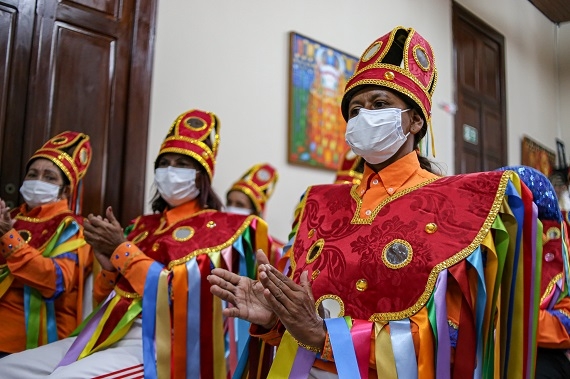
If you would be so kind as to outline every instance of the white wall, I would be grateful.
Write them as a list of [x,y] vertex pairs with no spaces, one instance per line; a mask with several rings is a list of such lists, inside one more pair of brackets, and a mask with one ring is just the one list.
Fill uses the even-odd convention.
[[559,69],[560,97],[559,103],[560,109],[559,113],[560,117],[559,124],[559,134],[561,139],[565,141],[567,160],[570,160],[570,21],[561,25],[558,31],[558,37],[559,55],[558,53]]
[[[221,119],[221,146],[217,162],[214,186],[222,198],[230,185],[252,164],[264,161],[271,163],[279,170],[280,180],[268,205],[266,217],[273,235],[284,240],[289,232],[293,209],[307,185],[333,182],[334,172],[294,166],[287,163],[288,33],[292,30],[358,57],[373,40],[399,25],[413,27],[429,41],[434,49],[439,76],[434,98],[433,118],[437,155],[436,159],[453,174],[453,116],[442,111],[437,104],[454,100],[451,22],[451,2],[447,0],[354,1],[330,0],[249,1],[213,0],[203,1],[170,0],[159,2],[148,153],[147,188],[151,186],[153,177],[152,164],[169,126],[178,114],[190,108],[199,108],[215,112]],[[558,135],[554,111],[556,78],[554,60],[554,26],[526,0],[461,0],[461,4],[476,14],[505,36],[507,59],[507,86],[509,142],[509,164],[520,163],[520,134],[525,133],[549,146],[554,147],[554,137]]]

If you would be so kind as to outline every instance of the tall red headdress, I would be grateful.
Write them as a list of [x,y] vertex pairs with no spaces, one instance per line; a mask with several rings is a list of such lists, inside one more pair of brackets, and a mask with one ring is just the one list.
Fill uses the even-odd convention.
[[266,203],[272,194],[278,179],[277,169],[266,163],[257,164],[250,168],[242,177],[242,178],[233,184],[228,192],[236,190],[244,193],[250,198],[255,208],[256,213],[260,214],[264,211]]
[[82,189],[82,180],[86,173],[92,158],[92,152],[89,135],[82,133],[71,131],[65,131],[55,136],[49,140],[38,150],[32,155],[27,164],[26,171],[34,159],[41,158],[48,159],[58,166],[70,182],[71,191],[70,208],[77,214],[81,213]]
[[183,113],[174,121],[164,141],[161,146],[158,156],[167,153],[177,153],[189,156],[196,160],[203,166],[211,180],[213,179],[215,160],[217,155],[220,139],[219,135],[220,123],[218,119],[214,113],[195,109]]
[[433,50],[429,42],[412,28],[406,28],[399,26],[375,41],[363,52],[353,75],[346,84],[345,91],[341,104],[341,110],[344,118],[348,121],[348,106],[353,95],[366,85],[376,85],[386,87],[406,96],[419,107],[430,129],[431,139],[433,150],[433,133],[431,129],[431,117],[432,97],[437,81],[437,72]]

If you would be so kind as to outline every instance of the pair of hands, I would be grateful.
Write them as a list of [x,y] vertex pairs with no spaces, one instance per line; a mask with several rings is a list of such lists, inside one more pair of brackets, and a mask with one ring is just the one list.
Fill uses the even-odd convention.
[[10,215],[10,211],[9,207],[7,207],[5,202],[3,201],[5,200],[0,199],[0,236],[6,234],[7,232],[11,230],[15,222],[16,221],[12,219]]
[[241,318],[270,330],[279,319],[293,337],[302,343],[312,346],[321,348],[324,344],[326,335],[322,318],[316,313],[314,300],[307,270],[300,275],[300,286],[269,264],[267,257],[262,250],[257,250],[256,257],[258,264],[258,281],[238,275],[226,270],[215,268],[207,278],[211,285],[210,292],[234,305],[223,310],[224,316]]
[[116,271],[109,259],[117,247],[121,244],[126,241],[122,227],[115,217],[111,207],[107,207],[105,217],[89,214],[84,221],[84,236],[87,243],[91,245],[95,256],[100,263],[102,268],[108,271]]

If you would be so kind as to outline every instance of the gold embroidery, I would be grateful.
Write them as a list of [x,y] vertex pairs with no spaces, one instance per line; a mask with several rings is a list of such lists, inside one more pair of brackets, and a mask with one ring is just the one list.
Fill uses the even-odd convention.
[[551,293],[554,287],[559,280],[563,278],[563,273],[561,272],[552,278],[549,283],[547,287],[542,295],[540,300],[540,304],[542,304]]
[[241,226],[237,230],[232,237],[231,237],[225,242],[219,245],[211,247],[196,250],[184,257],[171,261],[168,265],[168,269],[172,269],[175,265],[183,264],[189,261],[199,255],[203,254],[207,254],[220,251],[231,245],[242,235],[246,228],[248,228],[253,220],[256,219],[261,220],[256,216],[252,215],[247,217]]
[[439,177],[433,178],[421,183],[421,184],[408,188],[389,197],[383,200],[372,212],[369,217],[365,218],[360,218],[360,213],[362,205],[362,200],[356,191],[357,186],[353,186],[350,192],[351,196],[355,200],[356,204],[356,208],[351,224],[366,225],[370,225],[372,223],[379,212],[385,205],[401,197],[427,185],[432,183],[441,178]]
[[320,273],[320,270],[316,269],[311,275],[311,279],[314,280],[317,278]]
[[324,239],[318,239],[318,240],[314,242],[312,246],[308,249],[308,252],[306,258],[306,263],[309,264],[313,262],[319,257],[322,252],[325,243]]
[[139,299],[143,297],[139,294],[135,292],[136,293],[130,293],[122,290],[117,286],[115,286],[114,289],[117,294],[118,295],[124,298],[133,299]]
[[450,325],[453,329],[458,330],[459,326],[459,325],[448,319],[448,322],[447,320],[449,327]]
[[445,261],[438,264],[433,268],[428,278],[424,292],[412,306],[402,311],[397,312],[375,313],[368,319],[371,321],[397,320],[407,318],[413,315],[423,308],[429,299],[434,288],[438,276],[441,271],[456,264],[472,254],[475,249],[479,246],[492,227],[493,223],[499,212],[504,201],[506,201],[505,196],[506,189],[509,181],[514,172],[506,169],[503,173],[492,205],[488,215],[478,233],[472,242],[465,248]]
[[139,243],[147,237],[149,233],[150,232],[146,231],[142,233],[141,233],[134,238],[133,238],[132,242],[135,244]]

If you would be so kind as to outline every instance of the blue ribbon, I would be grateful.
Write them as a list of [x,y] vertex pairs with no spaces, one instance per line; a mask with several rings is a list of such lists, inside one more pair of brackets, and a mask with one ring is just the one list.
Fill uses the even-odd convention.
[[395,359],[398,378],[415,379],[418,377],[418,371],[415,350],[411,330],[409,318],[389,322],[391,340]]
[[[249,331],[250,323],[244,320],[237,318],[234,319],[235,331],[235,337],[237,341],[237,352],[241,355],[244,350],[247,350],[249,338]],[[234,242],[233,247],[239,254],[239,276],[248,276],[246,259],[245,256],[245,252],[243,244],[243,237],[241,236]],[[238,355],[238,360],[240,359]]]
[[[517,232],[515,250],[513,261],[513,274],[511,280],[511,285],[509,297],[509,303],[507,317],[507,325],[512,325],[517,275],[517,271],[516,266],[518,265],[523,224],[524,220],[524,206],[521,198],[513,183],[509,180],[506,190],[506,194],[508,197],[508,203],[517,222]],[[512,331],[510,327],[508,327],[506,332],[507,334],[505,352],[505,357],[503,377],[507,377],[508,362],[509,360],[511,335]]]
[[360,378],[360,374],[354,347],[349,328],[345,319],[343,318],[329,318],[324,320],[326,324],[335,360],[337,370],[340,378]]
[[482,328],[485,310],[486,306],[487,296],[485,281],[483,260],[480,246],[479,245],[471,255],[467,257],[467,261],[474,267],[478,275],[477,287],[476,310],[475,312],[476,316],[477,353],[477,362],[474,377],[482,377],[483,340]]
[[186,263],[188,282],[188,303],[187,326],[187,355],[186,378],[200,378],[200,308],[201,274],[198,265],[197,259],[193,259]]
[[155,261],[148,270],[144,288],[144,294],[142,304],[142,336],[143,348],[144,378],[157,378],[157,369],[155,347],[156,310],[158,287],[158,282],[160,274],[164,266]]

